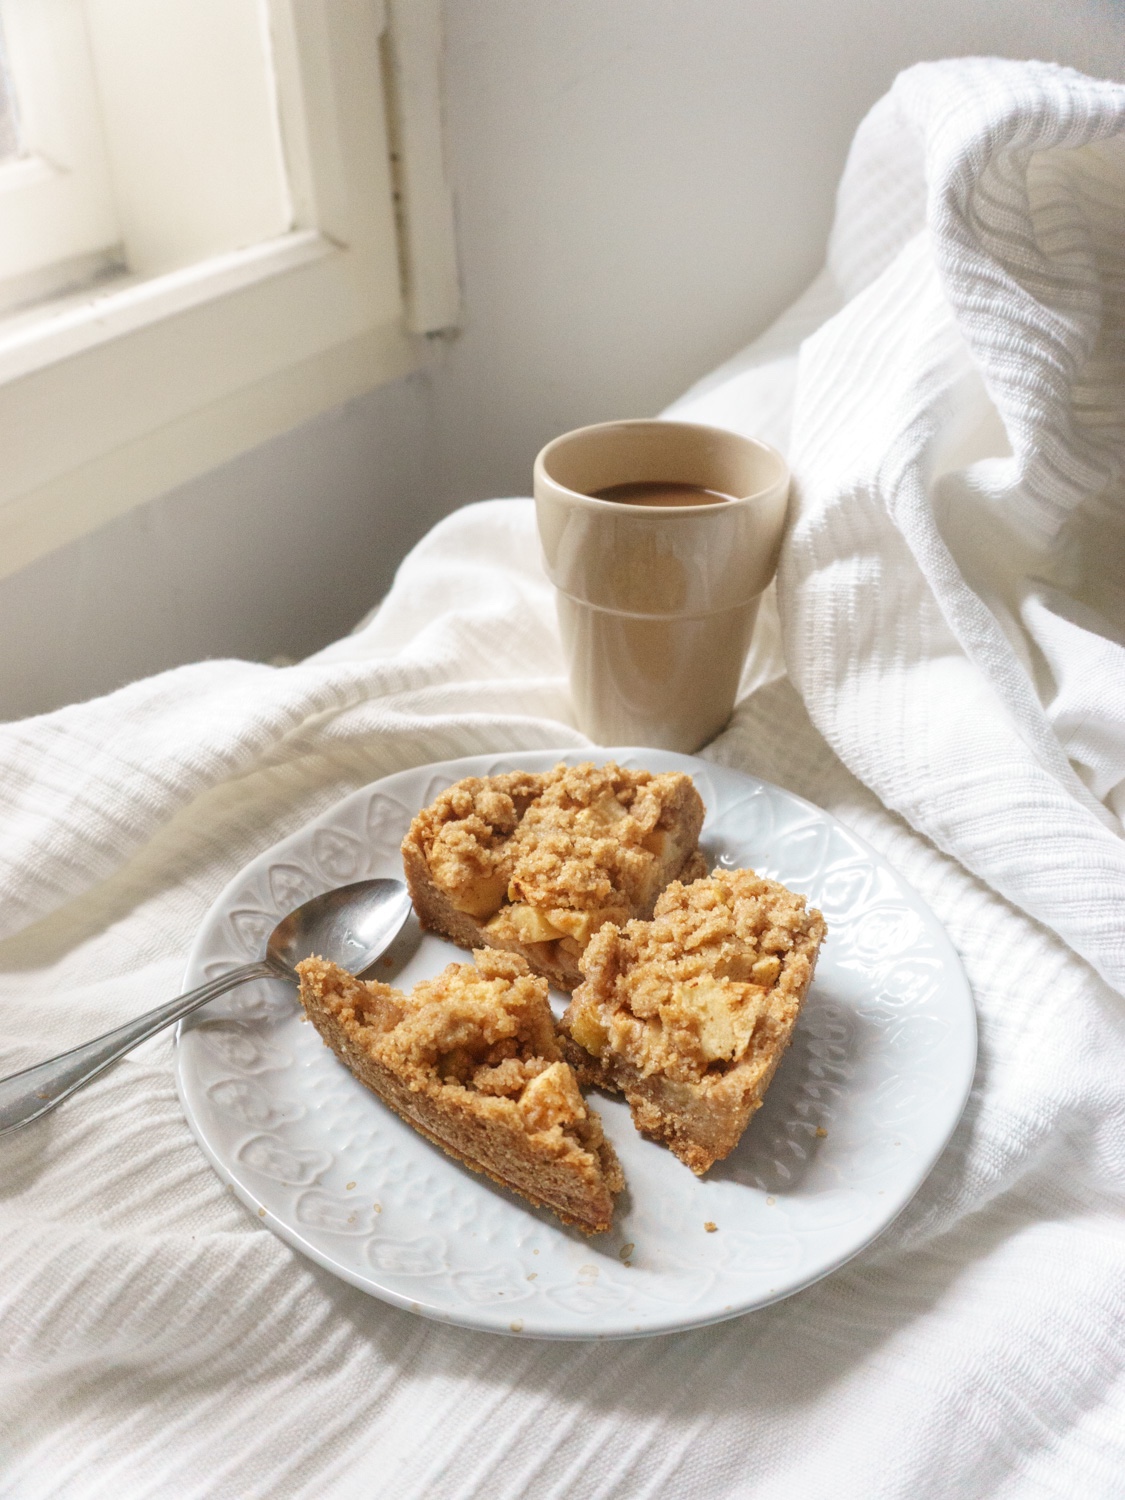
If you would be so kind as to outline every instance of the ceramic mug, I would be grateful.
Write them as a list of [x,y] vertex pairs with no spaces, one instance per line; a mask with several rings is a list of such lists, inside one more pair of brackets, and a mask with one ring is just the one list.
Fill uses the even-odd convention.
[[[720,429],[676,421],[638,420],[598,424],[563,434],[541,450],[534,464],[534,492],[538,525],[547,572],[557,591],[558,615],[578,726],[597,743],[648,745],[691,753],[716,735],[730,716],[762,593],[774,576],[785,524],[790,478],[784,458],[768,444]],[[657,506],[597,498],[595,491],[647,481],[691,485],[732,497],[718,503]]]

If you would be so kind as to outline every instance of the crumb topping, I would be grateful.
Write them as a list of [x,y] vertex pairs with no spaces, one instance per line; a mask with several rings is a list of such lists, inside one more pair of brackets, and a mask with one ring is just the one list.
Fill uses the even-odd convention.
[[702,806],[689,777],[681,773],[653,773],[587,763],[573,767],[561,765],[544,774],[517,772],[488,778],[467,778],[445,791],[413,821],[410,837],[418,840],[434,881],[456,908],[487,924],[492,936],[527,943],[562,941],[577,952],[606,921],[625,922],[639,910],[649,909],[670,864],[677,870],[694,844],[695,823],[684,812]]
[[590,942],[580,963],[586,982],[577,989],[565,1022],[574,1041],[598,1058],[609,1049],[648,1076],[657,1072],[674,1081],[697,1085],[757,1051],[770,1052],[779,1033],[791,1023],[799,1007],[825,927],[821,914],[807,907],[804,898],[751,871],[718,871],[689,885],[674,881],[657,901],[652,921],[603,926]]
[[419,982],[408,995],[376,981],[359,982],[315,958],[298,965],[303,987],[310,986],[354,1042],[402,1078],[412,1091],[433,1094],[444,1091],[477,1097],[481,1111],[498,1113],[530,1134],[559,1141],[563,1135],[583,1141],[589,1116],[571,1068],[563,1061],[549,1005],[547,981],[532,974],[524,958],[501,950],[475,950],[473,964],[451,964],[434,979]]
[[468,777],[445,791],[415,818],[411,831],[418,833],[434,882],[449,895],[455,906],[476,918],[493,914],[505,898],[517,851],[511,839],[530,803],[542,793],[545,776],[533,773],[515,772],[487,778]]

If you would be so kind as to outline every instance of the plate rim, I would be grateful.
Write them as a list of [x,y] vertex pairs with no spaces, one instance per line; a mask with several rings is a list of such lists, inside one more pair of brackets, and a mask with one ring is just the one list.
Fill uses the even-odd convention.
[[203,914],[185,961],[183,988],[196,985],[201,947],[213,921],[254,872],[291,843],[334,816],[346,804],[399,779],[429,773],[451,773],[451,783],[473,773],[481,761],[522,756],[568,761],[629,756],[669,757],[733,775],[777,793],[843,829],[875,865],[885,867],[929,916],[948,951],[949,975],[961,984],[965,1024],[964,1080],[946,1131],[930,1150],[920,1154],[920,1168],[913,1184],[890,1200],[876,1228],[859,1243],[777,1293],[701,1315],[670,1315],[663,1321],[639,1328],[599,1327],[596,1319],[586,1326],[545,1330],[517,1328],[485,1319],[483,1306],[477,1316],[459,1313],[405,1295],[336,1261],[261,1203],[213,1147],[185,1092],[183,1032],[197,1016],[178,1021],[173,1031],[173,1071],[177,1096],[191,1135],[220,1180],[259,1221],[292,1248],[349,1285],[381,1301],[434,1322],[507,1337],[588,1342],[659,1337],[713,1325],[775,1305],[833,1275],[877,1241],[899,1217],[927,1181],[960,1124],[975,1080],[979,1038],[975,999],[961,957],[940,918],[913,884],[861,835],[833,813],[800,794],[739,767],[657,747],[594,745],[491,750],[402,768],[358,786],[262,850],[226,882]]

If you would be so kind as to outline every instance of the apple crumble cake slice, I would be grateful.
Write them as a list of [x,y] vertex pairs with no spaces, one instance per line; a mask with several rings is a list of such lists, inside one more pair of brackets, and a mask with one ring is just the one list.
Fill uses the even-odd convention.
[[585,1105],[572,1070],[563,1058],[547,998],[547,984],[517,955],[488,950],[474,953],[475,964],[454,964],[406,994],[380,982],[364,982],[318,957],[299,964],[301,1003],[325,1041],[353,1074],[410,1124],[450,1155],[592,1235],[611,1228],[614,1195],[625,1186],[621,1168],[596,1114]]
[[791,1039],[826,929],[822,915],[782,885],[747,870],[718,871],[691,884],[673,883],[659,898],[652,921],[603,926],[589,943],[581,962],[584,978],[561,1021],[565,1050],[581,1081],[625,1094],[637,1129],[666,1143],[678,1158],[699,1175],[734,1149],[758,1106]]
[[588,763],[572,767],[561,765],[546,773],[514,772],[457,782],[414,818],[402,846],[405,874],[414,906],[422,925],[467,948],[494,947],[522,954],[534,970],[568,992],[582,979],[578,961],[589,939],[604,924],[649,916],[661,891],[676,877],[706,872],[696,846],[704,814],[702,802],[687,774],[627,770],[611,763],[600,768]]

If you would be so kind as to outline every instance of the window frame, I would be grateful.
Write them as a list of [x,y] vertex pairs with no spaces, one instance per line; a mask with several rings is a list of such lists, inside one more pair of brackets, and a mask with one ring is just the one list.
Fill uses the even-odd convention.
[[[452,247],[452,205],[442,163],[433,161],[432,111],[440,111],[437,0],[268,0],[293,227],[273,239],[151,277],[128,276],[6,320],[0,338],[0,578],[84,532],[375,385],[401,377],[425,361],[428,334],[455,321],[458,303]],[[402,223],[427,226],[429,317],[408,303],[410,236],[401,234]],[[387,68],[431,79],[433,97],[410,96],[415,118],[388,119]],[[428,160],[430,171],[412,184],[413,204],[394,180],[391,135],[398,159]],[[435,248],[444,283],[435,301],[432,289]]]

